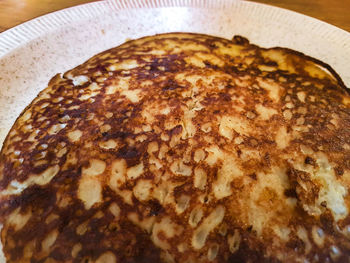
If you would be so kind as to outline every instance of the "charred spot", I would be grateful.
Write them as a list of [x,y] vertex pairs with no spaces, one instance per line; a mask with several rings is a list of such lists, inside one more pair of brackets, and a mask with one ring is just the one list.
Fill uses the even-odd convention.
[[332,215],[330,211],[326,210],[323,214],[320,215],[320,221],[322,225],[322,227],[327,233],[332,234],[334,233],[334,229],[333,224],[334,220]]
[[190,189],[191,185],[185,183],[175,187],[173,191],[174,195],[175,199],[176,198],[180,197],[180,195],[185,193]]
[[107,139],[114,139],[119,138],[123,140],[124,139],[128,137],[128,133],[120,131],[113,131],[111,132],[106,132],[102,133],[102,136],[106,138]]
[[249,177],[256,181],[257,179],[257,177],[256,173],[252,173],[248,175]]
[[293,249],[296,251],[301,252],[303,252],[305,248],[305,244],[301,239],[294,237],[296,238],[294,238],[290,240],[286,243],[286,247]]
[[265,61],[264,60],[263,65],[274,67],[277,67],[278,66],[277,62],[273,61]]
[[50,257],[54,258],[53,259],[58,261],[61,262],[65,261],[68,257],[66,256],[69,255],[71,252],[71,247],[65,246],[59,246],[61,247],[57,247],[50,253]]
[[208,201],[208,196],[205,196],[203,201],[205,202],[203,203],[207,203]]
[[342,167],[338,166],[334,168],[336,176],[339,177],[341,177],[344,173],[344,169]]
[[183,64],[183,61],[181,61],[179,55],[175,54],[169,55],[168,56],[159,58],[155,57],[152,62],[146,65],[149,66],[149,71],[153,76],[153,74],[157,74],[163,72],[174,72],[178,70],[179,66],[179,65]]
[[271,161],[271,158],[269,153],[267,153],[264,155],[264,159],[267,164],[270,165]]
[[182,125],[177,125],[177,126],[170,130],[169,135],[171,136],[181,134],[181,133],[183,129]]
[[247,45],[249,44],[249,40],[247,38],[237,35],[235,35],[232,40],[233,43],[239,45]]
[[138,164],[141,156],[144,153],[135,147],[131,147],[127,145],[119,149],[117,153],[117,157],[120,158],[125,159],[128,165],[128,166],[132,166]]
[[304,163],[307,164],[314,166],[316,165],[316,161],[312,158],[308,156],[305,158],[305,159]]
[[220,69],[220,67],[216,65],[211,64],[209,61],[205,60],[206,61],[203,61],[205,65],[206,68],[215,69],[215,70]]
[[148,200],[148,204],[150,208],[149,215],[152,216],[157,216],[164,211],[164,209],[161,204],[160,204],[158,200],[154,199],[153,199],[149,201]]
[[227,84],[225,88],[228,89],[232,89],[236,87],[232,84],[230,83],[228,84]]
[[161,89],[164,91],[171,91],[179,89],[183,89],[185,87],[180,86],[177,82],[171,79],[169,80],[165,83],[163,88]]
[[[85,119],[87,115],[87,111],[84,109],[76,109],[74,110],[66,110],[64,113],[64,115],[68,115],[72,118],[81,118]],[[79,103],[72,103],[75,105],[79,105]]]
[[259,244],[257,240],[255,244],[254,242],[253,248],[248,245],[246,241],[242,241],[238,250],[234,254],[230,254],[230,255],[227,261],[229,263],[236,263],[251,262],[272,263],[277,263],[281,261],[269,257],[265,257],[260,244]]
[[230,100],[232,99],[230,95],[230,94],[222,92],[220,92],[219,95],[222,100],[226,102],[232,101]]
[[217,49],[218,47],[215,43],[211,42],[207,44],[209,45],[208,46],[212,49]]
[[289,198],[297,198],[297,194],[295,189],[287,189],[284,191],[284,195]]
[[52,188],[46,187],[46,188],[38,186],[39,185],[35,185],[30,187],[29,187],[23,191],[21,195],[17,196],[10,200],[10,207],[14,209],[21,205],[21,209],[25,209],[29,206],[31,206],[35,203],[35,209],[38,209],[48,207],[55,204],[56,200],[56,190],[55,192]]
[[174,149],[171,148],[167,153],[170,157],[171,156],[176,155],[176,151],[175,153]]
[[31,168],[31,172],[35,174],[39,174],[43,172],[47,169],[49,165],[47,164],[42,164],[44,165],[40,165],[35,167],[35,166]]

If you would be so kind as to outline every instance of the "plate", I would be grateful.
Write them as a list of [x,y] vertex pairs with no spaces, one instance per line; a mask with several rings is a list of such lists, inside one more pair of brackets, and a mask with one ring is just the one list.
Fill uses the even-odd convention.
[[294,49],[321,60],[329,64],[340,74],[346,85],[350,87],[350,33],[316,19],[283,9],[253,2],[228,0],[217,0],[213,1],[199,0],[115,0],[96,2],[62,10],[37,18],[6,31],[0,34],[0,147],[6,135],[16,119],[23,110],[47,84],[51,77],[58,73],[62,73],[80,64],[97,53],[120,44],[127,40],[158,33],[171,32],[193,32],[209,34],[227,38],[231,38],[235,35],[241,35],[247,37],[251,42],[264,47],[282,46]]
[[[9,130],[20,113],[36,96],[47,84],[51,77],[58,73],[62,73],[82,63],[87,59],[102,51],[120,44],[127,40],[158,33],[171,32],[194,32],[208,34],[231,39],[235,35],[241,35],[247,37],[251,42],[264,47],[282,46],[294,49],[321,60],[331,65],[342,78],[346,85],[350,87],[350,33],[318,20],[294,12],[271,6],[245,1],[223,0],[210,1],[202,0],[115,0],[96,2],[66,9],[37,18],[6,31],[0,34],[0,148]],[[4,258],[0,258],[0,262],[4,262]]]

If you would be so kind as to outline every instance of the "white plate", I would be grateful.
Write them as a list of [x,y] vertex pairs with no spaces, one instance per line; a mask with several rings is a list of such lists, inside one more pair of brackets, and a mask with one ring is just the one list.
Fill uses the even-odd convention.
[[58,73],[62,73],[71,68],[80,64],[93,55],[106,49],[119,45],[128,38],[136,38],[157,33],[180,31],[204,33],[229,38],[237,34],[247,37],[251,42],[265,47],[280,46],[292,48],[319,59],[331,65],[340,75],[346,84],[350,87],[350,33],[315,19],[297,13],[266,5],[243,1],[225,0],[208,1],[202,0],[137,0],[123,1],[114,0],[91,3],[59,11],[27,22],[0,34],[0,146],[13,123],[20,113],[47,84],[51,77]]
[[[229,38],[237,34],[247,37],[251,42],[265,47],[280,46],[292,48],[319,59],[329,64],[340,74],[346,85],[350,87],[350,33],[315,19],[290,11],[257,3],[226,0],[207,1],[203,0],[146,0],[142,1],[132,0],[113,0],[93,3],[70,8],[35,19],[0,34],[0,148],[5,137],[18,115],[47,84],[51,77],[58,73],[62,73],[81,63],[98,52],[119,45],[128,38],[135,38],[158,33],[180,31],[204,33]],[[0,263],[5,261],[0,257]]]

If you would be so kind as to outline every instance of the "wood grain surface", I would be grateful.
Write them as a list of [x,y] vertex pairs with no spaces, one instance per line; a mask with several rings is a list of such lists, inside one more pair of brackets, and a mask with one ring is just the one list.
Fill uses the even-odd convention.
[[[350,17],[349,13],[350,9],[350,0],[254,0],[257,2],[268,4],[288,9],[307,15],[314,17],[334,25],[350,32]],[[0,32],[36,17],[68,7],[90,2],[94,2],[90,0],[0,0]]]

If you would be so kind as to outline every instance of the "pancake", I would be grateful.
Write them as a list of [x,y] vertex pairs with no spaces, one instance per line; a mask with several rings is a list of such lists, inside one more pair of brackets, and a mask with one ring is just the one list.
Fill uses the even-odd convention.
[[5,140],[0,157],[0,219],[3,224],[1,238],[7,262],[109,262],[325,262],[350,262],[350,199],[348,191],[350,184],[350,96],[341,79],[329,65],[287,48],[262,48],[237,35],[231,40],[205,35],[185,33],[169,33],[133,40],[101,53],[62,75],[56,75],[19,117]]

